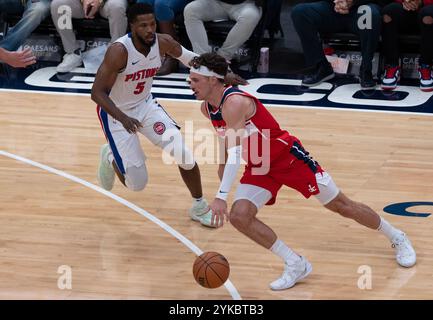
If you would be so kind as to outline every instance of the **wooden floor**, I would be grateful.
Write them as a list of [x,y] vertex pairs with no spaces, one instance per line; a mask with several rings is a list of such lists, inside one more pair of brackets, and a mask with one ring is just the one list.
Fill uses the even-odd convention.
[[[271,226],[282,239],[313,263],[313,273],[289,291],[272,292],[267,285],[281,274],[282,268],[280,260],[239,233],[229,224],[218,230],[205,228],[189,219],[190,197],[175,167],[162,164],[160,151],[143,139],[143,146],[148,157],[149,185],[144,191],[135,193],[126,189],[117,181],[113,192],[156,216],[189,239],[203,251],[217,251],[226,256],[231,266],[230,280],[243,299],[431,299],[433,295],[433,217],[421,218],[390,215],[381,211],[386,205],[397,202],[433,200],[433,117],[426,116],[330,110],[270,109],[282,125],[302,140],[306,148],[332,176],[342,190],[351,197],[369,205],[410,236],[418,255],[418,264],[409,270],[396,265],[393,251],[385,237],[327,211],[314,199],[305,200],[293,190],[283,188],[276,205],[264,208],[258,217]],[[232,299],[225,286],[211,290],[196,285],[192,275],[192,265],[196,255],[181,242],[152,222],[127,207],[100,193],[60,176],[10,158],[0,154],[0,299]],[[0,92],[0,150],[21,156],[63,171],[95,184],[100,145],[104,142],[93,102],[87,96],[75,96]],[[194,120],[194,129],[211,128],[201,116],[198,103],[162,101],[161,102],[182,126],[186,119]],[[218,185],[215,165],[205,163],[201,168],[205,195],[211,200]],[[364,264],[372,268],[372,290],[358,289],[358,268]],[[72,289],[60,290],[57,285],[60,275],[56,272],[62,264],[72,267]],[[433,213],[432,207],[418,207],[420,211]]]

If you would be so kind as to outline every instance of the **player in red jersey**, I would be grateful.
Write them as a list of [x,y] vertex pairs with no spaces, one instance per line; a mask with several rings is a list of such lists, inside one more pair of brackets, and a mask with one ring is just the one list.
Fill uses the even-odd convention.
[[[282,129],[272,115],[257,98],[234,87],[224,85],[224,79],[228,66],[225,59],[213,53],[206,53],[192,60],[190,72],[190,86],[198,100],[204,100],[201,106],[202,113],[210,119],[219,136],[224,137],[227,154],[225,164],[220,164],[218,172],[221,181],[221,185],[211,206],[213,213],[212,222],[222,226],[225,217],[234,227],[254,241],[281,257],[285,263],[284,271],[280,278],[270,284],[272,290],[281,290],[290,288],[298,281],[306,277],[312,270],[312,266],[305,258],[298,255],[276,236],[273,230],[256,217],[259,209],[265,204],[270,205],[274,203],[279,189],[285,185],[297,190],[307,198],[313,195],[328,209],[338,213],[343,217],[350,218],[369,228],[378,230],[389,239],[396,250],[396,260],[401,266],[410,267],[416,263],[416,254],[408,238],[402,231],[397,229],[366,205],[351,200],[339,190],[331,177],[309,154],[298,139]],[[239,170],[241,157],[247,162],[244,173],[237,188],[232,207],[229,214],[226,199]]]

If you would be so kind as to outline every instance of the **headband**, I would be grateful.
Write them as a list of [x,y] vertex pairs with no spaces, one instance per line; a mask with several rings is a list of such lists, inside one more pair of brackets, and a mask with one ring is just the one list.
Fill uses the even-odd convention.
[[220,79],[224,79],[224,76],[216,73],[210,70],[205,66],[202,65],[198,67],[200,68],[191,67],[190,71],[191,71],[198,74],[205,76],[215,76],[215,77]]

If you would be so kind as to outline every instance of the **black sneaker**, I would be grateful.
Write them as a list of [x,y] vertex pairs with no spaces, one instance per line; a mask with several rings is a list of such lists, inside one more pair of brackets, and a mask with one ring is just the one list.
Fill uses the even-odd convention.
[[373,78],[372,73],[371,71],[362,71],[364,72],[360,72],[360,84],[362,89],[365,90],[371,90],[376,88],[376,82]]
[[302,85],[304,86],[311,87],[316,86],[327,80],[334,78],[335,74],[331,65],[326,61],[327,62],[322,62],[318,64],[318,65],[312,73],[305,75],[302,81]]

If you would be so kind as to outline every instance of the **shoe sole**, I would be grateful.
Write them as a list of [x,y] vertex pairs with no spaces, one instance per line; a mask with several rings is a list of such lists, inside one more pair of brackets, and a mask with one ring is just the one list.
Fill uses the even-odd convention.
[[199,222],[204,226],[210,228],[218,228],[215,226],[206,224],[202,222],[202,219],[201,219],[195,215],[191,215],[190,213],[190,218],[194,221]]
[[82,61],[79,65],[75,66],[71,69],[66,71],[61,71],[57,69],[56,70],[57,73],[68,73],[72,72],[75,68],[82,67],[84,67],[84,65]]
[[206,224],[201,221],[200,220],[201,225],[202,225],[208,228],[215,228],[213,229],[218,228],[218,226],[210,225]]
[[383,90],[387,91],[391,91],[397,88],[397,86],[386,86],[382,85],[381,88]]
[[190,214],[191,219],[194,221],[200,221],[200,219],[195,216],[191,216]]
[[332,74],[313,84],[306,84],[302,83],[301,82],[302,86],[309,87],[313,87],[318,85],[324,82],[325,81],[332,79],[335,77],[335,73]]
[[362,91],[363,90],[371,90],[376,89],[377,85],[372,86],[367,87],[363,86],[365,87],[361,86]]
[[398,265],[405,268],[409,268],[413,267],[416,263],[416,259],[414,263],[409,265],[405,265],[398,263],[398,262],[397,260]]
[[420,90],[424,92],[432,92],[433,91],[433,87],[431,88],[426,88],[420,87]]

